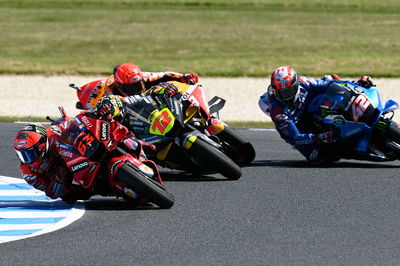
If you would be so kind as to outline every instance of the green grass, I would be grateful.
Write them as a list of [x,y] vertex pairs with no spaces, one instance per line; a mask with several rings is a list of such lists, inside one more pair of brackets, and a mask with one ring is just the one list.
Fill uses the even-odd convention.
[[303,74],[317,76],[332,72],[346,76],[357,76],[361,74],[369,74],[375,76],[400,77],[400,2],[396,0],[333,0],[329,1],[315,0],[166,0],[151,1],[105,0],[0,0],[0,30],[2,34],[0,41],[0,73],[36,73],[49,75],[58,74],[109,74],[115,64],[127,61],[134,61],[145,71],[157,71],[172,70],[182,72],[197,72],[203,76],[266,76],[279,65],[290,64]]

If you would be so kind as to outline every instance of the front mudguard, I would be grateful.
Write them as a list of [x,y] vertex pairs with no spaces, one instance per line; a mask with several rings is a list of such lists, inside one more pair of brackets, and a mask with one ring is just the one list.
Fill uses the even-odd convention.
[[222,146],[218,143],[212,140],[204,134],[198,131],[194,131],[189,133],[184,134],[180,142],[181,146],[182,147],[187,150],[189,150],[195,141],[199,138],[203,140],[213,146],[219,150],[220,150]]
[[211,135],[217,135],[223,131],[224,131],[225,127],[225,124],[220,119],[216,118],[211,118],[208,123],[209,124],[206,128],[206,131]]
[[159,172],[157,167],[153,161],[147,160],[140,160],[136,158],[130,154],[127,153],[120,156],[112,158],[109,162],[107,167],[108,171],[108,180],[110,183],[115,185],[114,181],[115,177],[122,165],[128,161],[134,166],[137,171],[141,172],[150,178],[155,178],[158,183],[162,184],[162,180]]

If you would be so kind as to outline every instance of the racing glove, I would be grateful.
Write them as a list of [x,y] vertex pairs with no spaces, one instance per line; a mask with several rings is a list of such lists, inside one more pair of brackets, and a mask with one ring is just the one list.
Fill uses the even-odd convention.
[[114,95],[109,95],[111,96],[106,96],[101,98],[97,104],[96,107],[96,114],[101,117],[104,117],[110,120],[118,115],[122,117],[124,116],[124,112],[123,105],[121,101],[118,97]]
[[60,197],[64,193],[64,189],[67,182],[67,171],[65,167],[61,166],[57,168],[55,172],[51,178],[50,184],[46,190],[46,195],[49,197],[54,199]]
[[160,84],[153,87],[150,91],[151,94],[163,94],[167,97],[173,96],[174,95],[178,93],[178,89],[174,84],[164,82],[166,83],[160,83]]
[[325,74],[324,79],[329,80],[341,80],[341,78],[339,76],[335,74],[330,74],[332,75],[326,75]]
[[372,78],[369,76],[362,76],[356,83],[361,86],[365,88],[369,88],[376,85],[373,84]]
[[189,74],[184,74],[182,78],[178,81],[192,85],[196,84],[198,81],[199,77],[197,73],[193,73]]

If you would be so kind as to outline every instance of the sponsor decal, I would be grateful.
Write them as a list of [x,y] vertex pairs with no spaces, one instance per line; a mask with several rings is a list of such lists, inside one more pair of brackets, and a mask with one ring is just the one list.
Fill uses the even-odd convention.
[[56,126],[52,126],[51,125],[50,130],[58,134],[59,135],[61,135],[61,130]]
[[73,151],[74,149],[72,146],[60,143],[59,146],[61,148],[68,150]]
[[107,148],[110,148],[112,146],[113,142],[112,138],[107,144]]
[[302,140],[296,141],[296,145],[305,145],[313,143],[314,142],[310,139],[308,140]]
[[144,122],[138,121],[134,121],[133,124],[135,126],[143,126],[144,124]]
[[86,116],[84,116],[83,115],[82,120],[84,124],[87,128],[91,128],[92,126],[92,125],[89,120],[88,120]]
[[283,121],[288,120],[288,116],[284,114],[279,114],[275,116],[275,120],[279,121]]
[[[145,102],[148,103],[152,103],[154,106],[154,100],[151,95],[146,95],[146,97],[144,99]],[[140,100],[141,100],[140,96],[137,96],[139,101]]]
[[161,137],[159,136],[156,136],[152,137],[143,137],[143,141],[151,143],[157,143],[161,142]]
[[80,163],[72,166],[71,169],[73,173],[74,171],[74,173],[82,170],[87,168],[88,166],[89,168],[89,163],[88,161],[84,161]]
[[124,194],[125,194],[130,197],[130,198],[135,199],[139,198],[139,195],[137,193],[130,189],[126,187],[124,189]]
[[355,134],[361,131],[361,129],[359,128],[355,128],[357,129],[354,129],[350,131],[349,131],[344,135],[347,137]]
[[341,116],[337,116],[333,118],[333,122],[336,124],[343,125],[345,123],[345,119]]
[[139,166],[139,169],[146,175],[150,177],[153,177],[154,174],[153,169],[148,166],[144,164],[143,164]]
[[351,98],[346,105],[346,108],[345,106],[344,111],[348,111],[348,110],[353,102],[355,98],[355,96],[352,96]]
[[73,155],[73,153],[71,151],[60,149],[60,152],[59,152],[62,156],[71,158]]
[[114,171],[116,166],[124,160],[118,160],[116,161],[115,161],[112,165],[110,169],[110,174],[113,175],[114,175]]
[[197,86],[190,86],[187,91],[183,94],[181,99],[183,100],[187,100],[192,93],[196,87]]
[[348,87],[353,91],[358,94],[364,93],[364,91],[361,87],[352,85],[353,84],[347,84]]
[[20,139],[28,139],[29,138],[27,133],[20,133],[20,135],[19,133],[17,137]]
[[35,129],[31,126],[27,126],[22,129],[24,130],[31,131]]
[[188,102],[190,102],[196,107],[198,107],[200,104],[194,95],[191,95],[188,100],[190,101]]
[[78,126],[81,130],[85,130],[86,129],[84,125],[81,120],[77,117],[75,117],[74,120],[78,125]]
[[101,135],[100,139],[101,141],[105,141],[109,139],[109,127],[107,123],[101,123]]
[[19,148],[23,147],[24,146],[28,143],[27,141],[23,140],[24,141],[19,141],[16,146]]
[[37,176],[36,175],[32,175],[26,174],[24,175],[23,176],[24,180],[29,181],[31,181],[37,178]]
[[96,166],[98,165],[94,164],[89,171],[89,173],[91,173],[98,167]]
[[312,153],[310,155],[310,160],[314,161],[318,159],[319,153],[317,149],[314,149]]

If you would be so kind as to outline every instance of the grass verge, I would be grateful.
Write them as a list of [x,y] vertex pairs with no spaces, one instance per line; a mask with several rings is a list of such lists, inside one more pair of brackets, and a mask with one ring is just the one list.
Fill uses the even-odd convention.
[[297,71],[305,75],[318,76],[333,72],[343,76],[356,76],[367,74],[377,77],[400,77],[400,71],[400,36],[397,32],[400,27],[400,2],[396,0],[338,0],[332,1],[310,0],[165,0],[152,1],[99,0],[0,0],[0,30],[2,34],[0,41],[0,73],[39,74],[109,74],[114,65],[127,61],[134,61],[145,71],[155,71],[172,70],[180,72],[197,72],[203,76],[266,76],[277,66],[287,64],[293,65]]

